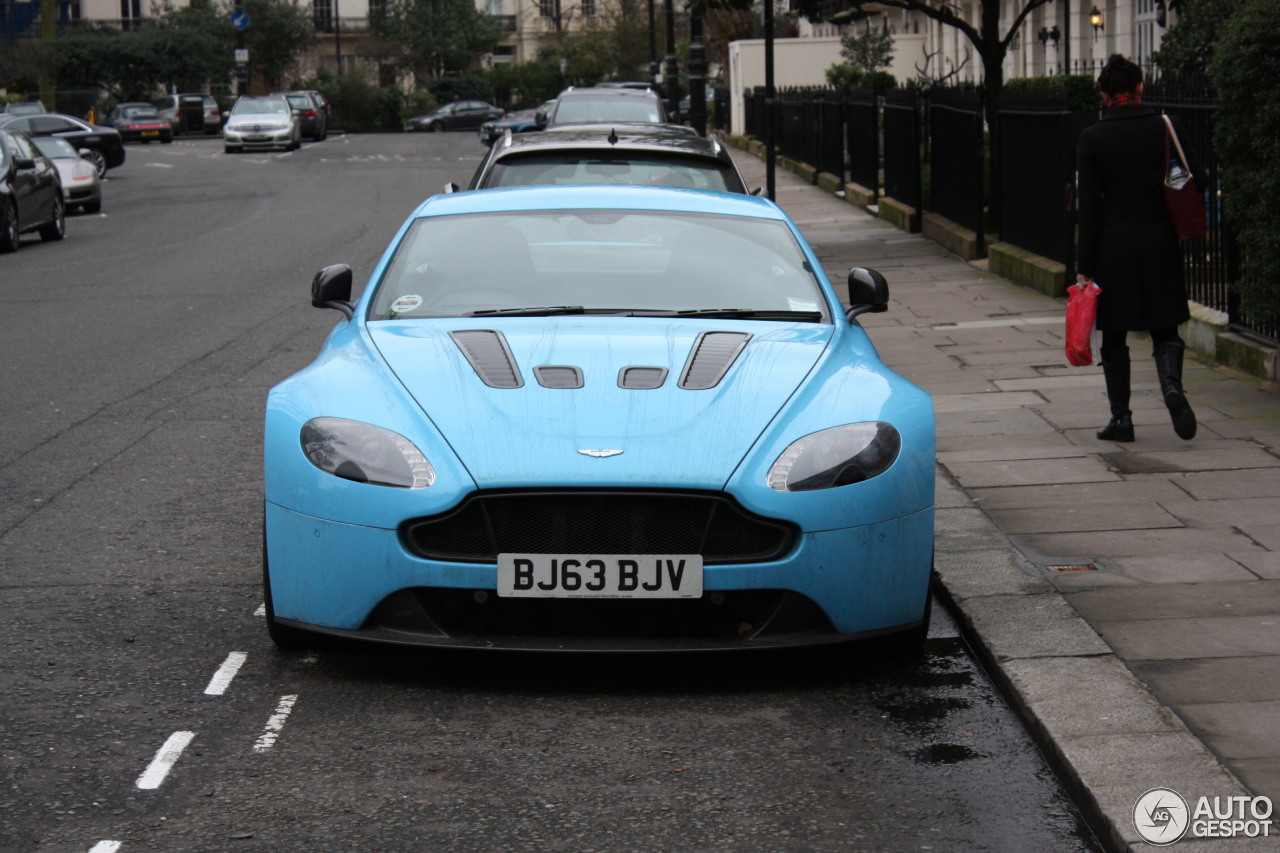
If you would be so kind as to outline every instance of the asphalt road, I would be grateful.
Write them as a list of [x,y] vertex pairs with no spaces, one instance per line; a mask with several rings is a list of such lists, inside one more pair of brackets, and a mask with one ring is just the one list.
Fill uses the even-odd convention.
[[334,137],[291,154],[224,155],[217,138],[129,148],[126,165],[109,173],[102,216],[72,216],[62,244],[28,237],[17,254],[0,257],[0,402],[0,850],[7,851],[694,851],[1078,851],[1095,849],[1066,795],[943,616],[923,657],[901,659],[870,647],[852,659],[806,654],[670,658],[462,655],[349,651],[285,655],[270,646],[260,613],[261,414],[267,388],[309,362],[339,314],[309,308],[310,277],[326,263],[349,262],[362,282],[408,211],[450,179],[464,185],[483,150],[469,134]]

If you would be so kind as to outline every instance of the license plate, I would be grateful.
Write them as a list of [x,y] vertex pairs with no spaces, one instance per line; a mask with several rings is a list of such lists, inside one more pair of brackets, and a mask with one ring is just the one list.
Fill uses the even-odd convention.
[[703,592],[703,559],[697,554],[665,555],[499,554],[497,595],[503,597],[596,598],[698,598]]
[[145,130],[141,132],[143,136],[158,136],[160,132],[159,130]]

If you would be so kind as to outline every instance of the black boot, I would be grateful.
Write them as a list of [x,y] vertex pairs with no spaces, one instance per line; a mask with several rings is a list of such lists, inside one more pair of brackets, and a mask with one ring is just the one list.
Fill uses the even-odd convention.
[[1197,430],[1197,423],[1195,415],[1187,401],[1182,384],[1183,359],[1185,346],[1183,342],[1177,340],[1158,343],[1153,346],[1153,354],[1162,393],[1176,433],[1182,439],[1189,440],[1195,437]]
[[1101,351],[1103,370],[1112,417],[1106,426],[1097,431],[1097,439],[1120,442],[1134,442],[1134,432],[1130,407],[1130,363],[1128,346],[1116,348],[1103,347]]

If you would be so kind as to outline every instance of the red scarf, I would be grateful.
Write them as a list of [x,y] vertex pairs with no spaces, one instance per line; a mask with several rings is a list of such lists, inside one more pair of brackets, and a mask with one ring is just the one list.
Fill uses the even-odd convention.
[[1112,97],[1110,105],[1112,107],[1141,103],[1141,99],[1135,94],[1124,93]]

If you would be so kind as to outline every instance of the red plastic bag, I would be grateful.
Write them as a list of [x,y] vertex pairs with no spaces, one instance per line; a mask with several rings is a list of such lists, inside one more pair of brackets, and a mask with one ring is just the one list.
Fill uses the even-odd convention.
[[1094,282],[1090,282],[1086,285],[1076,284],[1067,288],[1068,298],[1066,313],[1066,357],[1072,366],[1088,366],[1094,362],[1094,337],[1097,309],[1097,297],[1103,290]]

